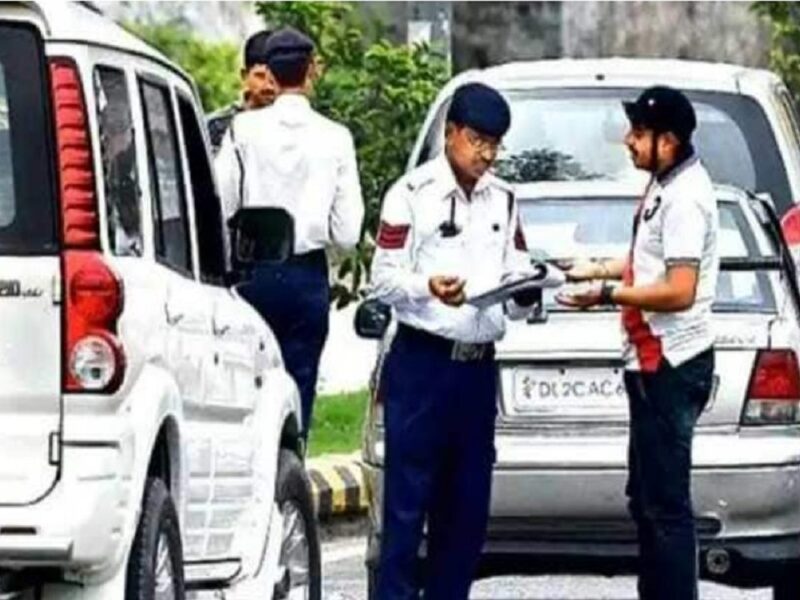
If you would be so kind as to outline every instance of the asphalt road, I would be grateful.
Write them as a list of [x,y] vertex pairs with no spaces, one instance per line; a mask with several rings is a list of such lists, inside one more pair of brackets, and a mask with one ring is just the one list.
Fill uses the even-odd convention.
[[[635,581],[632,577],[603,578],[599,577],[508,577],[481,581],[475,584],[471,598],[475,600],[636,600]],[[359,538],[346,538],[327,541],[323,543],[323,574],[324,580],[322,596],[324,600],[366,600],[366,590],[364,560],[365,543]],[[738,590],[722,586],[702,583],[700,594],[701,600],[771,600],[770,590]]]

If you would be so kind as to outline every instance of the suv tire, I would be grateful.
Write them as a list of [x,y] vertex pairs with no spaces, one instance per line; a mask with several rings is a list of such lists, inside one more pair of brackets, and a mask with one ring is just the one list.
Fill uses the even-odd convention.
[[283,574],[282,579],[276,586],[273,596],[274,600],[281,600],[288,597],[293,584],[292,576],[297,577],[297,570],[307,570],[307,600],[321,600],[321,561],[317,522],[313,505],[311,488],[302,462],[294,452],[281,448],[279,457],[278,474],[276,484],[276,501],[279,507],[283,522],[279,567]]
[[797,600],[800,596],[800,575],[799,577],[795,571],[791,574],[787,573],[773,583],[773,600]]
[[172,585],[173,595],[165,597],[181,600],[185,599],[182,547],[177,514],[173,501],[164,482],[157,478],[149,478],[146,483],[140,519],[131,550],[127,571],[125,600],[157,600],[161,597],[159,591]]

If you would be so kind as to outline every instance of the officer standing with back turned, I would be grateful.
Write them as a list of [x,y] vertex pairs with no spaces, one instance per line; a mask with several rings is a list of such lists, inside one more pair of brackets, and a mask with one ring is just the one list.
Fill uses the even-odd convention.
[[[402,177],[388,192],[383,205],[372,274],[374,296],[394,307],[399,326],[382,371],[379,392],[385,407],[386,446],[383,529],[377,591],[379,600],[417,599],[422,588],[426,600],[466,600],[483,544],[488,516],[492,470],[495,457],[496,375],[493,343],[504,335],[505,313],[520,319],[528,314],[538,294],[526,292],[505,303],[480,310],[464,302],[468,298],[495,287],[508,279],[529,274],[531,269],[511,186],[487,172],[497,156],[499,145],[510,124],[510,107],[496,90],[474,82],[456,89],[447,117],[444,153]],[[427,521],[427,557],[422,580],[418,576],[418,553]]]
[[264,59],[278,87],[278,96],[270,107],[239,113],[231,123],[215,163],[226,218],[232,217],[239,209],[253,207],[283,208],[292,216],[295,230],[293,256],[284,264],[264,263],[256,266],[251,280],[238,288],[241,295],[252,304],[273,330],[280,345],[287,370],[297,383],[302,401],[303,436],[307,439],[311,418],[320,358],[328,334],[330,293],[326,247],[332,245],[351,250],[360,238],[364,210],[353,138],[347,128],[315,112],[309,101],[314,75],[314,44],[307,36],[292,28],[283,28],[270,35],[264,50]]

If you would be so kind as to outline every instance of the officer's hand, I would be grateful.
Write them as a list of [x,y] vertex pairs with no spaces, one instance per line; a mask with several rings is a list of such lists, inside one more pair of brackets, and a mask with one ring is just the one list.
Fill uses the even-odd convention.
[[447,305],[457,307],[464,303],[466,298],[464,292],[465,281],[457,277],[451,276],[434,276],[429,279],[429,289],[433,295]]
[[600,266],[595,262],[584,259],[568,260],[560,261],[555,265],[564,271],[568,282],[577,282],[588,281],[600,277]]

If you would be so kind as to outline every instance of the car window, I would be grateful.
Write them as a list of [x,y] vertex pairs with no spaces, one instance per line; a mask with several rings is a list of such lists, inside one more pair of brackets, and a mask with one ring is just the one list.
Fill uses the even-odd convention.
[[41,40],[35,29],[22,25],[0,24],[0,254],[15,254],[51,253],[57,251],[56,198],[54,191],[54,179],[53,144],[47,143],[51,138],[50,121],[47,111],[47,103],[50,93],[46,86],[46,67],[41,49]]
[[122,70],[98,65],[94,72],[94,81],[101,154],[103,166],[103,181],[108,224],[107,229],[109,245],[112,253],[119,256],[141,256],[143,246],[136,148],[129,92],[125,75]]
[[190,100],[179,92],[178,97],[179,115],[183,131],[196,219],[199,244],[199,264],[201,277],[205,282],[219,284],[224,282],[226,267],[221,206],[216,192],[208,155],[197,115]]
[[157,258],[167,265],[185,274],[191,273],[192,267],[190,248],[189,227],[175,126],[169,90],[165,86],[143,79],[140,84],[142,100],[145,116],[151,189],[155,238],[155,249]]
[[[559,199],[524,200],[520,202],[520,214],[527,243],[532,256],[538,260],[572,258],[623,258],[629,253],[636,200],[631,199],[585,198],[567,200]],[[753,271],[722,271],[718,277],[715,311],[769,311],[775,308],[773,292],[766,273]],[[721,201],[718,245],[720,257],[753,258],[761,256],[756,240],[741,208],[735,203]]]
[[[504,92],[511,106],[511,127],[503,142],[504,151],[499,156],[495,169],[498,175],[514,183],[541,181],[588,180],[641,181],[643,173],[634,169],[623,140],[628,124],[621,102],[635,98],[639,89],[562,89],[512,90]],[[772,195],[780,212],[785,211],[793,202],[785,167],[775,137],[763,110],[755,100],[745,96],[718,92],[686,92],[697,112],[698,128],[694,140],[698,153],[715,182]],[[428,156],[434,156],[442,150],[444,118],[435,119],[425,138],[430,141]]]

